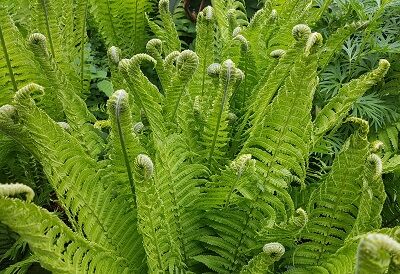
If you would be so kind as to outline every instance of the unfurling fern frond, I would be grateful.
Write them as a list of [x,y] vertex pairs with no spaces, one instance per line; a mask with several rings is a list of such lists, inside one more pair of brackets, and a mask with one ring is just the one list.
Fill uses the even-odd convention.
[[4,6],[1,3],[0,8],[0,105],[11,103],[14,93],[24,85],[34,80],[40,78],[34,62],[32,53],[26,48],[22,34],[18,30],[14,22]]
[[50,91],[50,95],[47,100],[55,100],[62,107],[68,123],[72,129],[71,134],[79,138],[77,140],[84,140],[83,144],[87,146],[87,150],[90,155],[95,158],[98,157],[103,148],[103,140],[91,125],[95,120],[94,116],[90,113],[81,97],[79,97],[78,93],[74,92],[74,88],[68,78],[57,64],[53,57],[49,53],[46,46],[46,37],[39,33],[35,33],[29,36],[29,43],[36,58],[47,78],[46,90]]
[[[316,73],[317,65],[317,61],[314,56],[318,41],[311,41],[314,52],[310,56],[302,51],[299,58],[295,63],[287,77],[283,79],[283,85],[271,104],[266,106],[264,110],[261,107],[254,119],[253,126],[250,131],[249,137],[244,146],[242,153],[250,153],[257,161],[257,166],[260,172],[273,184],[283,187],[287,186],[283,178],[285,174],[291,174],[296,177],[299,182],[303,182],[305,177],[305,170],[311,137],[305,128],[311,128],[311,119],[310,112],[312,105],[312,100],[317,81]],[[304,31],[297,25],[294,29],[294,36],[305,36],[305,38],[299,38],[304,42],[309,39],[313,39],[314,34],[308,33],[309,28],[304,28],[308,31]],[[309,45],[307,41],[306,50],[308,51]]]
[[171,80],[169,85],[165,88],[165,106],[164,110],[167,115],[167,119],[171,122],[177,122],[177,116],[185,110],[182,109],[187,93],[187,85],[191,79],[197,68],[199,63],[198,56],[194,52],[189,50],[185,50],[179,54],[176,60],[176,70],[175,74]]
[[152,31],[164,44],[163,49],[164,54],[167,55],[174,51],[180,51],[181,47],[181,43],[175,26],[173,20],[172,16],[169,11],[169,0],[160,0],[158,6],[160,15],[162,22],[162,28],[154,22],[147,18],[148,23]]
[[173,271],[182,267],[180,249],[172,249],[174,244],[170,235],[171,232],[164,215],[165,207],[160,197],[160,194],[155,182],[154,175],[154,165],[152,161],[147,155],[139,154],[136,159],[137,172],[138,174],[135,186],[136,190],[136,201],[138,213],[138,227],[139,231],[143,237],[143,243],[147,256],[147,265],[151,273],[160,273],[168,270]]
[[384,234],[373,233],[365,236],[361,241],[358,247],[357,256],[357,262],[355,270],[355,274],[378,273],[400,273],[400,245],[397,241],[390,237]]
[[221,160],[227,151],[228,131],[228,127],[229,101],[234,91],[244,76],[240,70],[236,68],[234,63],[230,60],[226,60],[215,72],[218,81],[216,83],[215,89],[216,93],[209,111],[205,119],[205,123],[204,130],[201,136],[204,148],[204,157],[209,167],[215,168],[224,164]]
[[214,11],[212,7],[208,6],[203,11],[199,13],[197,18],[196,33],[196,38],[195,51],[199,58],[199,66],[193,77],[193,80],[189,84],[189,91],[192,97],[201,96],[207,98],[212,96],[207,94],[207,92],[213,90],[208,87],[211,83],[211,79],[207,76],[207,70],[208,66],[215,62],[214,42],[215,28],[215,16]]
[[139,154],[145,152],[140,143],[138,138],[133,130],[133,125],[130,110],[128,95],[124,90],[119,90],[114,92],[114,93],[108,102],[108,108],[111,124],[111,135],[110,133],[111,147],[113,150],[110,155],[113,165],[113,170],[115,171],[120,170],[121,176],[128,177],[123,180],[125,181],[128,179],[132,197],[133,199],[135,197],[133,167],[134,161]]
[[[384,199],[383,186],[380,177],[371,176],[371,172],[375,173],[375,165],[371,171],[366,170],[365,164],[369,155],[367,138],[368,128],[367,122],[357,119],[350,119],[359,124],[359,128],[346,142],[339,155],[335,158],[332,169],[324,181],[312,195],[308,208],[309,220],[299,239],[302,243],[294,250],[293,257],[297,267],[302,266],[313,266],[323,264],[330,254],[334,254],[343,244],[347,237],[354,236],[367,231],[374,228],[378,228],[380,213]],[[371,207],[365,207],[364,203],[373,201]],[[378,202],[374,197],[364,197],[367,195],[377,195]]]
[[162,116],[162,96],[159,92],[156,86],[153,85],[143,73],[140,68],[141,62],[147,61],[156,64],[156,61],[150,56],[146,54],[138,54],[129,59],[124,59],[119,62],[119,69],[123,75],[129,88],[129,90],[132,94],[131,105],[136,104],[142,110],[143,110],[150,124],[150,127],[153,133],[157,138],[164,139],[165,129],[164,120]]
[[384,59],[380,60],[378,68],[371,72],[366,74],[359,78],[352,81],[345,85],[339,90],[338,95],[331,99],[318,114],[314,121],[315,127],[315,142],[325,133],[343,120],[343,119],[347,114],[355,100],[363,94],[370,88],[378,82],[381,81],[387,72],[390,66],[389,62]]
[[[135,227],[136,215],[132,207],[132,194],[121,192],[120,182],[112,180],[113,174],[112,170],[105,171],[101,165],[88,155],[77,139],[69,134],[56,123],[49,118],[44,112],[36,107],[30,95],[43,89],[39,86],[31,84],[18,91],[15,97],[15,107],[9,106],[2,106],[0,114],[0,130],[24,145],[40,161],[47,176],[58,197],[60,203],[64,208],[71,224],[75,231],[89,240],[97,243],[107,249],[111,249],[131,263],[136,264],[135,268],[143,269],[142,262],[144,253],[140,245],[141,239]],[[101,210],[107,204],[109,210]]]
[[280,243],[271,243],[264,245],[262,252],[254,257],[249,262],[240,272],[240,274],[252,274],[265,273],[269,270],[269,266],[276,261],[278,261],[285,251],[285,249]]

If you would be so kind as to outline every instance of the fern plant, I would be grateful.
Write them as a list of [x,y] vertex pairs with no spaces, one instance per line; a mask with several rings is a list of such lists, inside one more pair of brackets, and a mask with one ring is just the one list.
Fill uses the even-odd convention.
[[[107,104],[108,120],[97,121],[88,110],[65,66],[71,63],[58,61],[56,47],[45,34],[34,32],[27,37],[28,46],[20,44],[32,58],[32,63],[43,72],[36,83],[12,80],[13,62],[5,56],[10,86],[17,82],[17,92],[8,91],[13,99],[0,107],[0,131],[27,149],[41,165],[67,217],[65,222],[50,212],[32,203],[33,190],[26,185],[14,183],[0,185],[0,222],[26,242],[33,254],[26,262],[38,261],[42,267],[55,273],[355,273],[398,271],[398,228],[382,229],[381,211],[386,197],[381,176],[383,168],[378,146],[368,142],[369,124],[362,119],[348,116],[354,102],[368,90],[383,79],[389,68],[389,62],[382,58],[377,67],[340,88],[337,94],[314,118],[312,114],[314,93],[318,85],[318,74],[350,33],[347,26],[325,42],[320,34],[310,29],[327,7],[315,8],[310,1],[269,1],[248,21],[243,1],[215,0],[198,15],[195,51],[183,50],[169,10],[169,0],[160,0],[159,5],[161,26],[148,18],[148,24],[158,37],[147,42],[146,53],[138,53],[126,60],[124,49],[113,45],[108,51],[112,83],[115,89]],[[323,142],[324,136],[344,123],[354,125],[354,130],[335,158],[329,171],[314,185],[309,184],[307,178],[311,152]],[[154,66],[160,85],[156,86],[141,69],[146,65]],[[45,97],[57,100],[59,110],[53,112],[53,106],[45,103]],[[13,18],[7,17],[11,25],[10,34],[22,35],[12,24]],[[5,271],[18,268],[18,264]]]

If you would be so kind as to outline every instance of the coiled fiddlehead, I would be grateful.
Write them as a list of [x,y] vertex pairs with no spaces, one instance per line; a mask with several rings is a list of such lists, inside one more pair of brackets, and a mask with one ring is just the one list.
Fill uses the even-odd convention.
[[303,40],[307,40],[309,37],[311,33],[311,31],[310,27],[304,24],[299,24],[294,27],[293,26],[292,33],[293,37],[298,41]]
[[400,244],[395,240],[389,236],[384,234],[376,233],[372,233],[374,234],[369,234],[362,239],[358,247],[356,260],[357,259],[355,270],[355,274],[382,273],[398,273],[400,270]]
[[113,64],[118,65],[119,61],[120,61],[121,51],[118,47],[114,46],[113,46],[109,48],[107,52],[107,55],[109,59]]
[[282,257],[285,252],[285,249],[283,245],[277,242],[272,242],[274,243],[269,243],[264,245],[262,252],[251,259],[247,265],[243,267],[239,274],[253,274],[266,273],[271,265]]
[[374,153],[372,153],[368,158],[367,160],[374,166],[374,170],[375,170],[373,178],[375,180],[379,178],[382,175],[383,167],[381,158],[376,154]]
[[282,49],[279,49],[272,51],[270,54],[271,57],[274,58],[278,59],[282,57],[286,54],[286,51]]
[[25,194],[26,196],[26,200],[27,202],[31,202],[35,196],[34,191],[30,187],[23,184],[17,183],[13,184],[0,184],[0,196],[13,196],[21,194]]
[[189,50],[185,50],[178,55],[176,59],[176,72],[166,90],[165,109],[168,117],[171,122],[180,124],[184,121],[176,121],[179,114],[177,113],[182,113],[184,110],[182,106],[185,102],[184,101],[184,97],[186,94],[187,86],[189,82],[194,74],[198,66],[199,62],[198,56],[194,52]]
[[136,157],[136,161],[135,162],[145,180],[146,180],[150,179],[153,175],[154,171],[154,166],[152,161],[150,157],[144,154],[140,154]]

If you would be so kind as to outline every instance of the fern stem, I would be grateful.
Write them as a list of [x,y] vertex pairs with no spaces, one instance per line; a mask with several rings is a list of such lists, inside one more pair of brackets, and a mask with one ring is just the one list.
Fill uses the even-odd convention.
[[125,164],[127,171],[130,186],[132,194],[134,200],[135,202],[135,192],[134,181],[132,172],[129,160],[128,154],[127,154],[125,142],[121,126],[120,119],[121,102],[121,98],[119,97],[116,102],[115,113],[117,124],[119,138],[123,155]]
[[41,4],[43,9],[45,19],[47,35],[48,40],[50,44],[50,47],[53,58],[55,58],[55,52],[50,29],[49,21],[48,17],[47,0],[41,0]]
[[17,85],[13,71],[10,59],[8,53],[4,38],[1,25],[0,26],[0,42],[3,49],[4,54],[9,73],[13,87],[13,88],[16,93],[18,89]]

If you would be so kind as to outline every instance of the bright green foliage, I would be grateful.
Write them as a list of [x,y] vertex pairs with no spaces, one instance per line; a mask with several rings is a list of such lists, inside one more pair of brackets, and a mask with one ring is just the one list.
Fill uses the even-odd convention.
[[163,43],[163,51],[166,56],[174,51],[180,51],[181,47],[181,43],[179,39],[178,34],[173,21],[172,16],[169,11],[169,0],[160,0],[158,5],[159,9],[160,16],[162,21],[162,27],[158,26],[155,22],[152,22],[148,17],[148,24],[152,30],[156,35]]
[[150,7],[150,1],[146,0],[83,0],[80,2],[89,2],[91,6],[91,11],[97,23],[100,32],[106,41],[107,46],[116,46],[121,48],[123,56],[130,56],[135,53],[143,52],[145,48],[147,34],[145,30],[146,24],[146,20],[145,13],[149,11]]
[[0,4],[0,50],[0,102],[2,105],[11,101],[14,92],[15,92],[24,85],[35,79],[38,76],[32,59],[33,59],[32,53],[26,48],[24,38],[20,33],[4,7]]
[[381,80],[387,72],[390,65],[386,60],[381,60],[377,69],[357,79],[352,81],[340,89],[337,96],[331,99],[328,103],[318,114],[315,120],[315,134],[317,138],[325,133],[345,117],[352,104],[355,100],[357,98],[364,94],[364,92]]
[[[84,65],[85,22],[88,1],[65,1],[60,5],[68,16],[62,16],[53,1],[39,1],[32,4],[37,12],[32,18],[33,32],[26,20],[28,48],[18,39],[15,48],[2,42],[1,74],[7,75],[6,102],[0,108],[0,132],[26,148],[42,166],[68,221],[64,222],[53,214],[28,201],[36,202],[32,188],[14,181],[0,186],[0,223],[0,237],[6,238],[2,249],[10,248],[14,235],[3,237],[9,228],[20,236],[18,241],[27,243],[33,255],[20,262],[20,266],[36,261],[43,267],[56,273],[348,273],[366,273],[365,269],[398,271],[398,229],[381,229],[381,212],[386,196],[381,175],[383,171],[398,170],[394,158],[392,167],[382,164],[378,143],[370,144],[368,140],[369,124],[360,118],[347,118],[353,103],[371,87],[382,80],[389,68],[389,62],[383,59],[376,69],[342,87],[337,95],[313,118],[313,101],[320,71],[329,61],[345,39],[364,25],[357,23],[344,27],[324,43],[322,36],[303,23],[314,24],[329,4],[315,9],[310,1],[266,1],[265,6],[248,21],[243,1],[217,0],[198,14],[197,37],[194,50],[182,50],[167,0],[158,2],[162,27],[148,17],[148,24],[157,37],[145,43],[141,35],[146,1],[93,1],[91,10],[109,47],[108,56],[114,90],[107,103],[108,120],[97,122],[82,100],[84,73],[70,62],[78,57]],[[311,184],[308,179],[312,151],[326,135],[348,122],[356,127],[333,160],[333,165]],[[3,37],[25,39],[10,16],[0,18]],[[29,70],[10,61],[18,60],[20,51],[27,54]],[[9,157],[13,144],[7,139],[2,142],[6,150],[0,156]],[[0,12],[13,14],[13,8]],[[151,76],[154,71],[159,79]]]
[[[123,258],[106,250],[100,246],[92,243],[74,233],[61,221],[55,216],[31,203],[24,203],[21,201],[7,198],[0,201],[1,209],[2,222],[20,235],[25,242],[29,243],[30,247],[45,268],[58,273],[94,273],[98,271],[105,273],[129,273],[128,262]],[[25,220],[21,223],[17,220]]]

